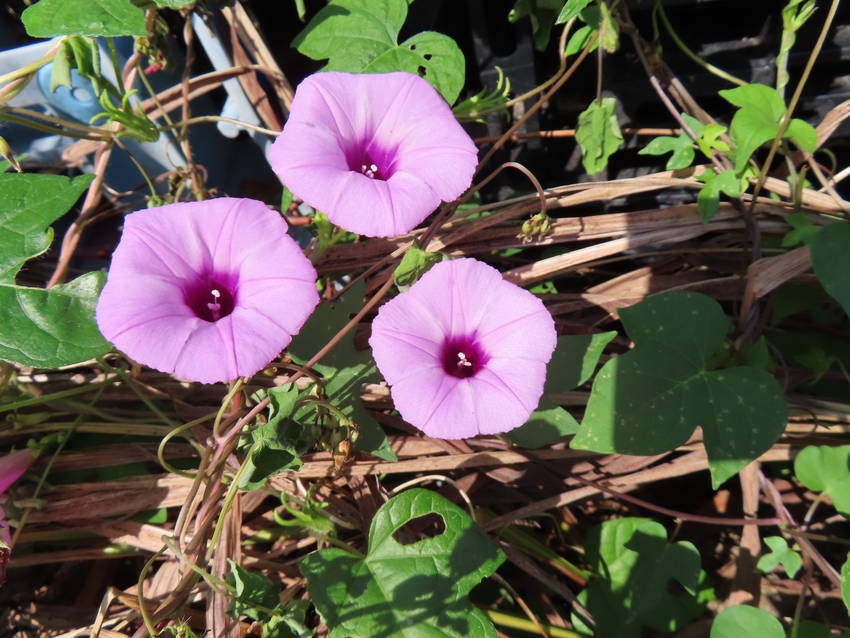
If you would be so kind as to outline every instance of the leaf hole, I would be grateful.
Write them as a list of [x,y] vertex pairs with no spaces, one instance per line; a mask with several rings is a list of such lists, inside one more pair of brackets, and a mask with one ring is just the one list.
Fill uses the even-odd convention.
[[426,73],[426,69],[424,66],[420,65],[417,70],[419,75],[422,77],[424,77]]
[[416,44],[411,44],[410,46],[409,44],[409,49],[412,51],[416,50]]
[[423,58],[427,61],[432,59],[432,54],[428,53],[427,53],[423,55]]
[[411,545],[425,539],[434,538],[444,533],[446,529],[444,519],[439,515],[435,513],[430,513],[410,520],[396,530],[393,534],[393,539],[398,543],[402,545]]

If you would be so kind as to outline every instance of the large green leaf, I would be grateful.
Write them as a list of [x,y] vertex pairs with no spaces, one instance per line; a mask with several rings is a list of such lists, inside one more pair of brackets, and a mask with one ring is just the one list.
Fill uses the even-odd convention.
[[[754,83],[748,85],[719,91],[720,95],[739,108],[733,117],[730,129],[731,138],[735,144],[735,172],[739,174],[744,170],[751,155],[761,145],[774,139],[779,132],[780,124],[787,108],[782,98],[774,88],[762,84]],[[799,119],[792,119],[785,132],[784,137],[792,139],[802,150],[813,152],[817,143],[817,134],[812,126]]]
[[850,265],[850,223],[839,222],[830,224],[820,229],[815,236],[811,246],[811,255],[812,263],[815,273],[826,291],[839,303],[848,315],[850,315]]
[[27,260],[46,251],[52,241],[53,233],[49,225],[64,214],[79,198],[94,178],[91,174],[70,179],[56,175],[22,174],[0,174],[0,283],[13,283],[15,274]]
[[836,509],[846,516],[850,516],[850,445],[842,446],[807,446],[797,455],[794,465],[795,473],[799,481],[812,490],[819,492],[826,492],[830,497]]
[[463,87],[465,76],[465,63],[463,54],[453,39],[440,33],[424,31],[399,44],[398,36],[407,15],[408,0],[332,0],[329,4],[318,12],[292,43],[300,53],[317,60],[328,59],[324,70],[377,73],[396,71],[406,71],[421,75],[433,85],[450,104],[454,103]]
[[89,273],[69,283],[46,290],[15,285],[15,276],[22,265],[29,259],[47,250],[52,239],[52,230],[48,226],[68,210],[91,182],[92,176],[84,176],[73,179],[51,175],[3,174],[0,178],[0,359],[24,365],[46,368],[72,364],[104,354],[111,348],[100,334],[94,320],[94,309],[104,278],[102,273]]
[[[596,574],[579,598],[596,620],[595,636],[599,638],[635,638],[640,635],[640,626],[658,623],[661,615],[672,613],[684,602],[678,599],[683,596],[695,603],[701,573],[699,552],[691,543],[684,541],[673,543],[667,542],[667,532],[661,524],[645,518],[624,518],[605,522],[591,530],[586,541],[587,559]],[[678,583],[684,591],[678,595],[670,585],[671,581]],[[691,605],[691,616],[699,614],[699,605]]]
[[23,11],[21,18],[28,34],[35,37],[51,37],[63,35],[111,36],[129,35],[143,37],[147,34],[144,11],[129,0],[41,0]]
[[702,427],[713,483],[716,487],[770,447],[784,429],[786,422],[786,406],[782,391],[775,379],[764,371],[744,366],[719,370],[709,369],[713,356],[721,347],[732,325],[717,302],[706,295],[679,291],[653,295],[637,305],[619,310],[623,325],[635,344],[634,349],[607,362],[596,376],[581,428],[572,442],[572,447],[606,453],[649,455],[672,450],[686,441],[698,425]]
[[[301,572],[306,576],[311,597],[330,630],[330,638],[354,636],[374,638],[462,638],[496,637],[495,629],[483,613],[471,604],[467,597],[472,588],[495,571],[505,558],[498,547],[463,510],[434,492],[418,488],[408,490],[391,499],[378,510],[370,526],[367,556],[359,557],[340,549],[327,549],[312,553],[300,561]],[[396,539],[397,532],[409,522],[434,513],[443,521],[444,532],[406,545]]]
[[80,362],[107,353],[112,348],[99,332],[94,320],[94,311],[98,296],[105,280],[104,273],[88,273],[66,284],[56,286],[48,290],[4,284],[0,284],[0,359],[24,365],[42,368],[51,368]]
[[785,633],[779,621],[771,614],[761,609],[745,605],[737,605],[726,609],[716,616],[711,628],[710,638],[741,638],[745,636],[763,638],[785,638]]
[[582,159],[583,165],[588,174],[594,174],[604,169],[607,165],[608,159],[620,146],[623,142],[623,137],[616,117],[616,98],[603,98],[599,101],[595,100],[579,115],[575,138],[582,150]]

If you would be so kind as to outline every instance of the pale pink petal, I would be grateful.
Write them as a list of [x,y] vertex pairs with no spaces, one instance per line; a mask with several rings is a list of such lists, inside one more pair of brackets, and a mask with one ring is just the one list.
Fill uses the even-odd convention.
[[281,216],[255,200],[223,198],[200,202],[180,203],[142,211],[127,216],[124,233],[116,251],[96,311],[97,324],[105,337],[139,363],[194,381],[212,383],[252,375],[266,365],[291,341],[318,302],[314,269],[286,231],[287,227]]
[[[496,297],[493,290],[502,290],[503,284],[512,287],[527,295],[528,293],[504,281],[499,271],[475,259],[465,258],[437,263],[416,284],[418,292],[416,297],[422,300],[429,300],[424,305],[428,307],[445,331],[454,335],[469,334],[478,331],[483,319],[488,316],[490,307]],[[500,317],[506,309],[500,304],[499,313],[493,313]]]
[[370,343],[378,367],[390,385],[394,403],[403,418],[432,437],[461,438],[483,433],[504,432],[522,425],[536,408],[543,391],[547,364],[555,347],[556,337],[554,322],[540,300],[528,292],[504,280],[496,269],[473,259],[460,259],[438,263],[407,291],[381,307],[373,323]]
[[371,179],[359,173],[348,171],[335,182],[330,180],[325,186],[326,190],[338,189],[327,209],[316,206],[336,224],[352,232],[372,237],[397,235],[409,231],[436,208],[440,200],[426,183],[414,176],[404,173],[395,173],[388,181]]
[[350,231],[370,236],[391,236],[407,232],[424,220],[442,201],[454,200],[469,187],[477,162],[477,148],[455,119],[449,106],[427,82],[418,76],[403,72],[380,74],[357,74],[327,72],[309,76],[297,88],[287,123],[269,152],[269,161],[283,183],[298,197],[327,215],[336,224]]
[[[438,367],[412,369],[409,374],[393,386],[392,393],[395,406],[405,419],[431,437],[456,439],[464,437],[456,428],[447,427],[447,419],[452,419],[452,424],[459,420],[469,419],[472,415],[467,411],[461,413],[446,411],[445,406],[447,401],[453,406],[458,398],[449,398],[459,391],[461,399],[465,394],[465,390],[459,388],[464,382],[444,374]],[[468,422],[463,427],[469,431]]]

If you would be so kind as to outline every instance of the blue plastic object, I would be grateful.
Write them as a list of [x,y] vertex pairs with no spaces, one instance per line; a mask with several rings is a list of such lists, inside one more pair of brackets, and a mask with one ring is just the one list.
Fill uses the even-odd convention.
[[93,117],[104,111],[98,100],[89,81],[81,76],[76,69],[72,69],[70,74],[72,87],[58,86],[55,91],[51,93],[50,88],[53,63],[49,63],[41,68],[37,74],[37,82],[47,102],[51,106],[65,115],[81,123],[88,124]]

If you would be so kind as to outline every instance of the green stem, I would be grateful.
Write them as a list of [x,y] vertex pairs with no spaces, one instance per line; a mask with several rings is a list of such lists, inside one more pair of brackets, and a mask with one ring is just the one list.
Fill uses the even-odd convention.
[[119,367],[111,367],[104,359],[99,359],[99,363],[110,371],[117,375],[121,380],[125,382],[141,401],[166,424],[172,427],[176,427],[177,423],[175,422],[159,409],[153,402],[140,392],[136,385],[135,381],[128,376],[125,370]]
[[111,133],[104,129],[84,125],[66,120],[28,109],[8,106],[3,106],[2,111],[15,115],[30,118],[43,120],[58,127],[62,127],[97,136],[107,136]]
[[[80,432],[102,434],[113,434],[125,436],[164,436],[170,431],[171,427],[151,424],[125,423],[96,423],[82,423],[76,428]],[[61,431],[73,426],[73,423],[57,422],[47,422],[20,428],[28,433]],[[18,435],[14,430],[2,430],[0,434],[0,440]]]
[[778,131],[772,142],[767,156],[762,166],[753,192],[749,209],[749,215],[753,211],[758,197],[767,179],[767,174],[774,157],[791,121],[791,117],[801,96],[804,87],[808,80],[815,62],[824,44],[827,35],[836,13],[841,0],[832,0],[831,4],[815,44],[811,51],[791,99],[787,107]]
[[0,85],[11,81],[31,74],[54,59],[56,53],[54,53],[42,59],[8,73],[0,76]]
[[239,469],[230,484],[219,514],[206,554],[206,562],[209,562],[218,543],[227,514],[239,490],[238,483],[249,465],[248,460],[250,457],[250,450],[246,457],[246,461],[242,463]]
[[544,562],[552,564],[576,576],[585,582],[593,575],[590,571],[579,568],[550,548],[516,526],[510,526],[498,531],[498,535],[507,541],[538,559]]
[[[164,455],[165,449],[169,441],[186,430],[211,419],[214,415],[211,413],[204,416],[181,425],[169,432],[160,442],[157,452],[157,457],[160,464],[166,471],[175,474],[191,479],[195,479],[196,474],[191,473],[180,470],[174,467],[165,460]],[[184,436],[188,442],[200,452],[204,450],[190,436]]]
[[471,116],[478,117],[495,112],[510,108],[515,105],[533,97],[544,91],[559,79],[566,69],[566,58],[563,54],[565,48],[566,38],[571,30],[576,19],[574,18],[564,25],[559,42],[559,53],[560,63],[559,68],[554,75],[540,85],[519,96],[513,98],[509,100],[502,105],[473,112]]
[[[177,558],[208,583],[212,589],[223,595],[235,597],[235,593],[229,585],[224,581],[214,576],[190,560],[180,549],[175,539],[167,537],[163,537],[163,541],[170,550],[174,553]],[[274,613],[270,609],[269,613]]]
[[103,141],[104,137],[97,137],[83,133],[57,128],[35,122],[26,118],[14,116],[6,112],[0,113],[0,120],[6,121],[28,127],[50,135],[58,135],[70,137],[78,139],[84,139],[94,141]]
[[744,86],[749,83],[736,77],[710,63],[707,62],[694,53],[680,38],[670,23],[662,5],[661,0],[656,0],[653,11],[659,15],[669,35],[682,52],[693,61],[701,67],[713,74],[739,86]]
[[220,432],[219,432],[224,413],[231,404],[235,396],[241,389],[244,384],[244,378],[239,378],[230,389],[224,398],[218,411],[217,411],[213,425],[213,436],[216,441],[220,438]]
[[144,596],[144,583],[147,577],[148,572],[156,559],[164,553],[168,546],[163,546],[160,550],[155,553],[145,564],[140,572],[137,584],[137,599],[144,626],[149,636],[157,636],[159,632],[155,627],[153,620],[150,616]]
[[[53,453],[44,470],[34,491],[32,498],[37,499],[54,464],[59,455],[64,449],[68,441],[79,424],[88,418],[88,415],[80,414],[65,433],[56,449]],[[17,540],[25,526],[29,515],[33,508],[29,507],[23,511],[20,521],[15,530],[11,545],[14,547]],[[93,405],[99,400],[105,390],[105,386],[101,384],[96,394],[89,403]]]
[[[526,618],[503,612],[489,609],[483,609],[484,613],[489,617],[491,621],[498,625],[539,635],[542,635],[538,627],[530,620]],[[591,636],[564,628],[544,623],[540,624],[552,638],[592,638]]]
[[114,140],[117,146],[123,150],[134,165],[145,181],[152,196],[157,196],[156,190],[150,177],[147,172],[134,155],[120,140],[120,138],[116,136]]
[[237,119],[221,116],[208,115],[194,117],[164,126],[158,128],[161,131],[166,131],[178,128],[182,128],[188,125],[199,123],[222,122],[226,122],[248,129],[252,130],[274,137],[280,136],[280,131],[276,131],[248,123]]
[[94,391],[114,381],[114,377],[98,382],[89,384],[85,386],[79,387],[18,401],[0,406],[0,413],[50,402],[72,396]]

